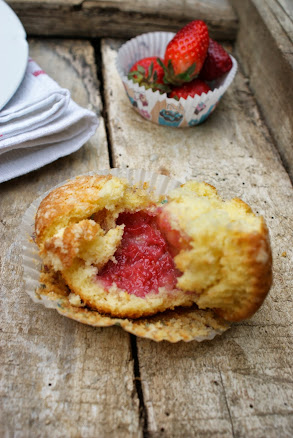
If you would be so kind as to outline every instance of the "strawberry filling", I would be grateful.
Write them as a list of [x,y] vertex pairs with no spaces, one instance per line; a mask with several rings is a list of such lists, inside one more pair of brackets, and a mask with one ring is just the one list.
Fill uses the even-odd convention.
[[168,245],[163,235],[158,227],[156,218],[145,212],[140,212],[136,213],[121,213],[116,223],[125,225],[122,241],[115,254],[116,262],[109,261],[98,274],[97,279],[102,282],[104,288],[108,289],[115,283],[118,288],[126,291],[139,297],[144,297],[150,293],[158,293],[160,287],[164,287],[166,290],[171,291],[176,287],[177,277],[181,274],[175,267],[173,259],[169,250]]

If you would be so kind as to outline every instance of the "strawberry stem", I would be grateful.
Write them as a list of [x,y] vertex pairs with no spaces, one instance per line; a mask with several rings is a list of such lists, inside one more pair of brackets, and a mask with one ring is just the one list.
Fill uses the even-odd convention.
[[157,61],[159,65],[163,68],[164,72],[164,83],[168,84],[179,85],[183,84],[184,83],[189,82],[196,78],[198,76],[195,74],[196,68],[196,63],[194,63],[184,72],[177,75],[175,75],[174,69],[172,63],[172,62],[169,58],[167,67],[158,57]]

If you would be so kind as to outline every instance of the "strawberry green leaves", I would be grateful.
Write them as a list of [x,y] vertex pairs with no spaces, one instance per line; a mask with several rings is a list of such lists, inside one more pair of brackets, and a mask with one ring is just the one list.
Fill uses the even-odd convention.
[[196,63],[192,64],[186,71],[177,75],[175,73],[173,65],[171,60],[169,60],[167,66],[158,58],[157,57],[157,61],[159,64],[164,70],[164,82],[167,84],[180,85],[184,83],[192,81],[196,76],[195,74],[196,70]]

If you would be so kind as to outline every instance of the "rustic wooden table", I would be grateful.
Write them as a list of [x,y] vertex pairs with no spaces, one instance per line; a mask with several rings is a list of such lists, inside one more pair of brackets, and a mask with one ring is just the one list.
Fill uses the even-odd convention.
[[[0,228],[2,236],[1,267],[1,407],[0,436],[7,437],[200,437],[268,438],[293,436],[292,311],[292,246],[293,190],[289,176],[281,160],[277,143],[265,121],[249,85],[249,76],[244,76],[237,42],[231,46],[241,66],[234,82],[211,117],[202,125],[182,130],[159,127],[144,120],[131,108],[115,68],[116,53],[122,41],[115,39],[44,39],[39,36],[29,39],[31,56],[61,85],[68,88],[77,103],[94,111],[99,115],[100,125],[95,135],[77,152],[29,174],[2,184],[0,202]],[[274,285],[262,308],[252,319],[235,325],[223,335],[209,342],[170,344],[166,342],[159,343],[131,336],[117,327],[100,329],[80,324],[32,302],[23,290],[22,274],[18,227],[23,213],[34,199],[54,185],[70,177],[93,170],[125,166],[131,168],[145,168],[171,176],[183,182],[188,179],[203,180],[217,187],[224,197],[238,196],[251,205],[255,212],[264,215],[270,230],[274,262]],[[80,2],[73,2],[72,12],[78,12]],[[36,10],[44,5],[31,1]],[[234,11],[228,8],[230,16],[236,22]],[[215,2],[204,2],[216,8]],[[219,24],[224,22],[220,15]]]

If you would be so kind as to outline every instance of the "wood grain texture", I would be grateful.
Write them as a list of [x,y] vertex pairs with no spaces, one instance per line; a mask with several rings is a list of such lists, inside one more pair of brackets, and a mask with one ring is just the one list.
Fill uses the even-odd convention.
[[[33,303],[23,290],[20,248],[17,239],[20,220],[25,210],[36,197],[56,184],[74,175],[109,166],[109,159],[103,120],[100,116],[100,126],[96,134],[78,152],[57,161],[39,170],[0,185],[1,283],[1,375],[0,379],[1,395],[0,436],[11,437],[111,437],[115,436],[140,437],[138,400],[135,389],[131,348],[128,335],[116,327],[108,330],[96,329],[77,323],[59,315],[55,312]],[[70,89],[73,99],[78,103],[99,113],[101,106],[92,46],[88,42],[59,41],[51,42],[47,41],[30,41],[30,55],[61,85]]]
[[234,39],[237,31],[237,18],[228,0],[198,0],[194,1],[188,0],[183,2],[164,0],[158,2],[154,0],[130,0],[126,1],[116,0],[48,0],[44,1],[34,0],[8,0],[9,5],[13,8],[21,20],[28,34],[33,35],[100,37],[123,37],[128,38],[145,32],[156,31],[176,31],[188,22],[194,19],[202,19],[206,21],[212,36],[219,39]]
[[293,191],[290,180],[283,166],[268,130],[261,117],[254,97],[247,85],[247,80],[240,71],[234,82],[211,117],[203,124],[193,128],[180,129],[163,127],[148,122],[132,109],[114,65],[119,44],[112,40],[106,40],[103,45],[104,87],[108,111],[108,123],[115,166],[142,167],[170,175],[182,181],[189,179],[203,180],[215,186],[225,198],[238,196],[250,204],[255,212],[264,215],[270,230],[274,262],[274,285],[262,308],[251,320],[235,325],[222,336],[211,342],[170,345],[166,343],[157,344],[137,338],[138,354],[146,417],[145,424],[150,437],[169,436],[224,437],[251,438],[255,437],[272,438],[277,436],[289,438],[293,435],[292,314],[293,309],[291,264],[293,255],[292,246]]
[[291,0],[277,0],[277,2],[281,7],[287,16],[293,21],[293,4]]
[[[275,0],[267,0],[267,4],[272,13],[289,39],[290,42],[293,43],[293,12],[292,14],[293,8],[291,1],[291,5],[281,1]],[[291,45],[292,53],[293,51],[292,47]]]
[[[286,1],[269,0],[265,2],[258,0],[251,0],[244,2],[237,0],[230,0],[239,15],[240,23],[236,46],[242,61],[242,65],[250,81],[250,86],[256,97],[267,124],[274,138],[285,166],[293,181],[293,151],[292,147],[293,129],[293,80],[292,9],[286,5]],[[283,9],[279,4],[283,3]]]

